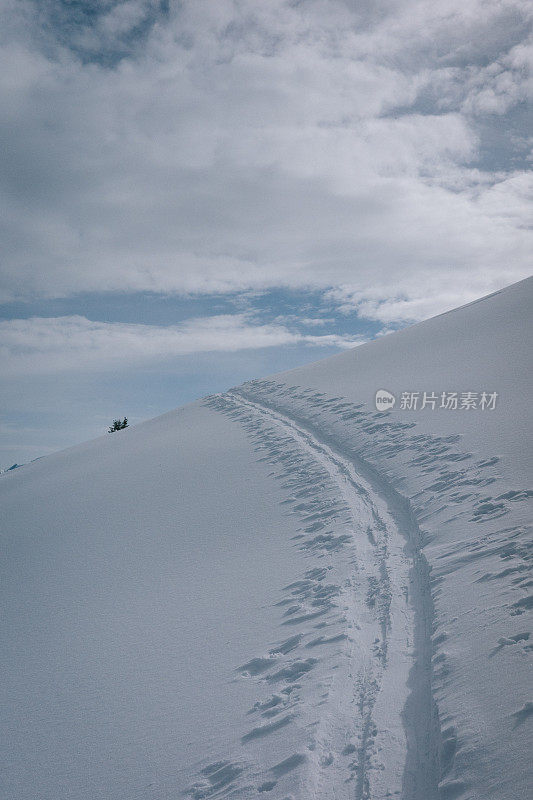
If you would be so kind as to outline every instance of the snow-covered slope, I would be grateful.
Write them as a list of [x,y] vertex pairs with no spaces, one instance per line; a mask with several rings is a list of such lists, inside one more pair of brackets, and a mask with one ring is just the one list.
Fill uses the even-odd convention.
[[[2,792],[15,800],[151,800],[266,797],[276,800],[374,800],[396,797],[406,800],[516,800],[529,797],[531,728],[530,508],[530,376],[532,279],[468,306],[322,362],[238,387],[147,423],[46,458],[0,477],[2,528]],[[440,408],[442,392],[475,393],[476,408]],[[398,398],[392,411],[376,412],[373,395],[383,388]],[[419,392],[418,409],[402,408],[401,393]],[[436,394],[433,402],[420,409],[423,392]]]

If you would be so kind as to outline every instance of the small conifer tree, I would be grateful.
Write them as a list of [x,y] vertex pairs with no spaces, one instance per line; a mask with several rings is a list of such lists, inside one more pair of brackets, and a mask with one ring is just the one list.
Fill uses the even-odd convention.
[[115,419],[110,427],[109,426],[108,432],[111,433],[128,427],[128,422],[127,417],[124,417],[123,422],[119,419]]

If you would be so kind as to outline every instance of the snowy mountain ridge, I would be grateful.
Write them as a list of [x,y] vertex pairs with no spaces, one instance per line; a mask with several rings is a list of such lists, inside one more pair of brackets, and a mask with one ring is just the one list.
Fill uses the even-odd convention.
[[[531,722],[531,471],[529,418],[532,278],[482,300],[324,361],[240,386],[120,433],[40,460],[4,476],[0,489],[5,514],[3,595],[7,621],[3,646],[6,741],[3,789],[10,798],[87,798],[229,798],[402,800],[502,800],[529,797]],[[440,396],[458,392],[476,396],[476,407],[440,407]],[[398,398],[392,411],[376,411],[373,397],[382,388]],[[437,397],[423,409],[400,402],[403,394]],[[497,395],[492,408],[478,406],[482,393]]]

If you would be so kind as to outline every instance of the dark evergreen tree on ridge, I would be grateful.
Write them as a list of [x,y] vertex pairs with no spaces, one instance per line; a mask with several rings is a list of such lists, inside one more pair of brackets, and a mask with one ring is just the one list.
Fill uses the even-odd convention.
[[124,417],[123,422],[119,419],[115,419],[110,427],[109,426],[108,432],[111,433],[128,427],[128,422],[127,417]]

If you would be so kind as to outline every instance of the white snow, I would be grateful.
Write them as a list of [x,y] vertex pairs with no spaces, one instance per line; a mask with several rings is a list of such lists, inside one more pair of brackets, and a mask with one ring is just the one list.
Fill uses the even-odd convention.
[[[532,278],[480,301],[322,362],[244,385],[140,425],[29,464],[0,477],[2,516],[2,793],[12,800],[147,800],[268,797],[272,800],[383,800],[394,796],[403,800],[520,800],[529,796],[531,727],[530,514],[531,297]],[[400,409],[400,392],[498,392],[495,410]],[[392,412],[376,413],[373,396],[379,388],[393,392],[398,399]]]

